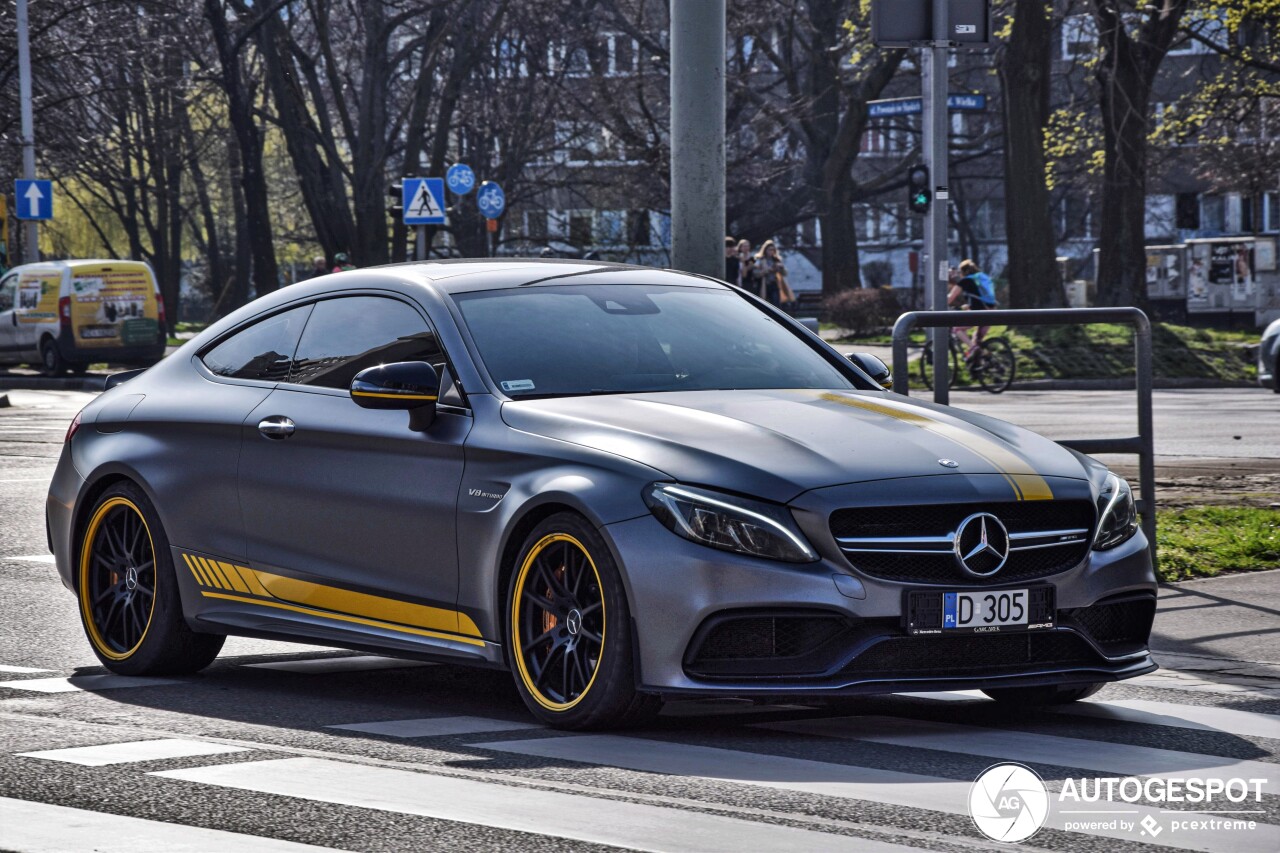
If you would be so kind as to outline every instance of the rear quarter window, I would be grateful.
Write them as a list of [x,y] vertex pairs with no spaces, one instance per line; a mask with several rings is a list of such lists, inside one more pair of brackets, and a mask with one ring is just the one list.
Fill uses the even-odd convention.
[[288,376],[297,344],[312,308],[307,305],[276,314],[242,329],[204,353],[201,360],[212,373],[219,376],[267,381],[284,381]]

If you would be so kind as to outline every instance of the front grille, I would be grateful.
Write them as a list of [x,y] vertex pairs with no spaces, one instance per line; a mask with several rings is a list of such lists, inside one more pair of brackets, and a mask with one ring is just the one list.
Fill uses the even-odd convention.
[[843,668],[842,674],[861,678],[984,677],[1022,671],[1032,666],[1072,666],[1097,664],[1104,661],[1079,635],[1063,631],[1001,635],[969,635],[957,637],[893,637],[880,642],[855,658]]
[[821,672],[837,664],[841,650],[848,648],[854,621],[840,615],[821,611],[776,611],[763,613],[724,613],[709,618],[695,635],[686,656],[685,667],[688,672],[705,677]]
[[1003,567],[990,578],[975,578],[960,570],[948,545],[938,545],[937,550],[895,554],[889,550],[863,550],[841,543],[846,557],[859,570],[874,577],[904,582],[967,586],[1024,581],[1046,577],[1079,565],[1089,552],[1095,509],[1089,501],[1033,501],[979,504],[975,503],[889,507],[846,508],[832,513],[829,526],[836,539],[849,538],[868,540],[908,537],[946,537],[953,534],[963,520],[974,513],[987,512],[999,518],[1011,536],[1058,530],[1088,531],[1076,541],[1046,547],[1012,551]]
[[1096,604],[1089,607],[1063,610],[1060,617],[1063,624],[1070,624],[1085,632],[1098,644],[1103,647],[1139,644],[1145,645],[1148,640],[1156,607],[1155,599],[1150,595],[1115,602]]

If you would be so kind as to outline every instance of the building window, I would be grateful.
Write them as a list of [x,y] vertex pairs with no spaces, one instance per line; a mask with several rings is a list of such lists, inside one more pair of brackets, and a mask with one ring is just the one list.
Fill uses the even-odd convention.
[[1220,233],[1226,231],[1226,207],[1225,200],[1222,196],[1202,195],[1201,200],[1200,222],[1202,230],[1215,231]]
[[1061,47],[1063,59],[1073,59],[1087,57],[1093,53],[1097,39],[1096,25],[1091,15],[1085,14],[1067,16],[1063,21],[1061,31],[1062,43]]
[[576,247],[588,247],[594,244],[593,223],[593,211],[571,211],[569,217],[568,242]]
[[523,213],[524,225],[524,234],[531,242],[545,242],[548,235],[548,215],[546,210],[528,210]]
[[632,210],[627,212],[627,223],[628,243],[633,246],[642,247],[651,245],[652,237],[649,210]]
[[606,38],[608,69],[610,75],[627,75],[636,73],[639,51],[639,46],[637,41],[623,34],[608,34]]
[[1068,196],[1063,199],[1061,207],[1062,215],[1062,230],[1064,239],[1088,239],[1093,237],[1091,204],[1088,197],[1074,196]]

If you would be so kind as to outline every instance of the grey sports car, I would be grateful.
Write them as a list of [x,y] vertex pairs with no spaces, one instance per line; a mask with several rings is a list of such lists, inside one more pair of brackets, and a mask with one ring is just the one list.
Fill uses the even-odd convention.
[[676,272],[602,263],[515,260],[424,263],[345,272],[282,289],[222,319],[154,368],[118,378],[73,421],[46,501],[50,546],[95,652],[109,670],[134,675],[189,673],[209,665],[230,633],[509,669],[532,714],[554,727],[585,728],[633,724],[671,697],[826,697],[913,690],[980,688],[999,701],[1062,703],[1155,668],[1147,648],[1157,588],[1129,486],[1101,464],[1008,423],[887,393],[871,374],[770,305],[724,283]]

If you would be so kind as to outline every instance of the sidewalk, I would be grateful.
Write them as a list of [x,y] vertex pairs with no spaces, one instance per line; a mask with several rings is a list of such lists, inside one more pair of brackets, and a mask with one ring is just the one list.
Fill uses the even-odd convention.
[[1233,692],[1233,688],[1261,689],[1280,698],[1280,570],[1246,573],[1162,585],[1151,643],[1153,655],[1165,670],[1148,678],[1175,678],[1198,683],[1214,692]]

